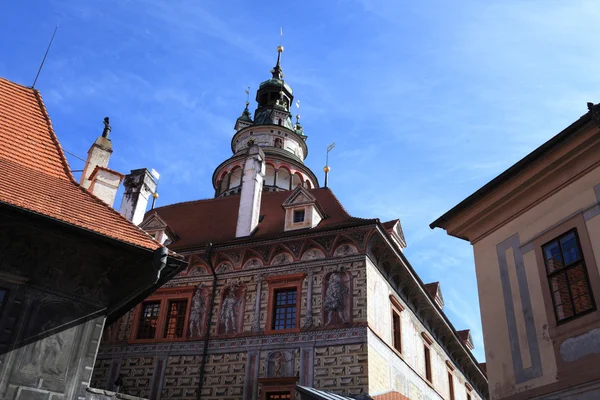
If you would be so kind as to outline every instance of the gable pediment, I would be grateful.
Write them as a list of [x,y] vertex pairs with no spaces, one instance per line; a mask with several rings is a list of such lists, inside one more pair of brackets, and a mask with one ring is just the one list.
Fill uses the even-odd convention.
[[298,186],[287,199],[283,202],[283,207],[290,206],[305,204],[315,203],[316,201],[315,197],[310,194],[304,187]]
[[145,230],[165,230],[168,226],[158,215],[157,213],[153,213],[140,224],[139,227]]

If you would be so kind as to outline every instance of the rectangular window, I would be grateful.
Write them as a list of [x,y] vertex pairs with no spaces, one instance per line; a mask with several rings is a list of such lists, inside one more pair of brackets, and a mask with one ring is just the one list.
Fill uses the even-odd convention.
[[292,393],[285,391],[287,392],[270,392],[266,394],[266,400],[285,400],[292,399],[291,394]]
[[152,301],[143,303],[138,327],[137,338],[140,339],[150,339],[155,338],[160,308],[160,301]]
[[291,329],[296,327],[296,315],[297,293],[296,288],[285,288],[287,289],[275,290],[274,295],[273,317],[272,330],[278,330]]
[[401,323],[400,314],[394,309],[392,309],[392,334],[393,346],[398,352],[402,353],[401,329]]
[[595,309],[595,305],[591,290],[586,266],[582,254],[577,231],[574,229],[562,235],[542,246],[546,269],[557,322],[562,322],[586,313]]
[[305,218],[305,210],[303,209],[301,210],[294,210],[294,223],[297,223],[304,222]]
[[448,375],[449,393],[449,399],[451,400],[455,400],[454,387],[453,374],[449,371],[448,370]]
[[163,336],[165,338],[179,338],[183,337],[185,320],[187,305],[187,300],[169,300],[168,303],[168,313]]
[[431,362],[430,348],[426,345],[424,343],[424,348],[425,368],[425,376],[427,380],[431,383],[432,383],[432,379]]

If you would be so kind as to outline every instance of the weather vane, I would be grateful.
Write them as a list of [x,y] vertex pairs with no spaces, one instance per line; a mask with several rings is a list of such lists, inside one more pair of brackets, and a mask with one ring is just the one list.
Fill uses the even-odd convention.
[[250,87],[249,85],[245,91],[246,95],[247,95],[246,106],[247,108],[249,105],[249,99]]
[[325,187],[328,187],[328,173],[330,172],[330,168],[328,164],[328,155],[331,150],[335,147],[335,142],[333,143],[327,147],[326,158],[326,165],[323,170],[324,170],[325,174]]
[[300,100],[297,100],[295,104],[296,104],[297,110],[296,121],[297,119],[296,123],[298,126],[300,117],[299,113],[300,105]]

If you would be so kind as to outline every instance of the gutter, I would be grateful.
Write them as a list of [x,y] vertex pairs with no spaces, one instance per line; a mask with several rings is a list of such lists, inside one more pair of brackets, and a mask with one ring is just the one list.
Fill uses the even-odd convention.
[[202,391],[204,385],[205,365],[206,367],[209,340],[215,301],[217,286],[217,276],[212,261],[212,249],[213,251],[212,243],[208,242],[206,253],[207,257],[207,263],[211,270],[213,277],[212,293],[207,322],[202,355],[202,360],[200,369],[198,389],[196,396],[197,400],[201,400]]

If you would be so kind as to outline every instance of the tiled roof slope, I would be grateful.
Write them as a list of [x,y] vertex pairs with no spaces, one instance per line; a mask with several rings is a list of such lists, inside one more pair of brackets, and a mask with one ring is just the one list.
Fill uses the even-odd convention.
[[[235,236],[240,196],[235,195],[226,197],[180,203],[157,208],[149,212],[146,217],[156,212],[179,239],[169,245],[170,250],[179,251],[205,246],[209,241],[213,244],[225,243],[236,240]],[[292,192],[284,192],[263,192],[262,197],[260,215],[264,218],[259,222],[257,231],[250,237],[254,239],[265,239],[302,233],[303,229],[284,232],[285,211],[282,205]],[[354,225],[361,223],[370,223],[376,221],[352,217],[348,214],[331,191],[327,188],[307,190],[313,195],[326,216],[316,228],[304,230],[312,232],[324,229]],[[239,238],[243,240],[248,238]]]
[[24,209],[124,242],[148,249],[156,249],[161,245],[113,209],[83,188],[74,180],[41,99],[37,91],[0,78],[0,201]]

